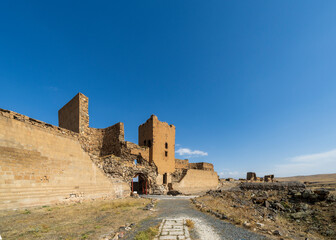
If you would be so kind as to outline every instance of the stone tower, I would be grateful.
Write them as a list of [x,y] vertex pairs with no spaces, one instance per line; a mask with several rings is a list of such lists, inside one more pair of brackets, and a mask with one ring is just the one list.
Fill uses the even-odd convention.
[[139,126],[139,133],[138,144],[141,146],[145,146],[149,147],[149,160],[154,162],[158,169],[159,176],[157,182],[163,181],[161,182],[164,184],[170,183],[170,174],[175,171],[175,125],[169,125],[168,123],[159,121],[155,115],[153,115],[144,123]]
[[88,128],[89,126],[88,103],[88,97],[81,93],[79,93],[74,97],[65,105],[61,108],[58,112],[59,127],[61,127],[72,131],[75,132],[83,134]]

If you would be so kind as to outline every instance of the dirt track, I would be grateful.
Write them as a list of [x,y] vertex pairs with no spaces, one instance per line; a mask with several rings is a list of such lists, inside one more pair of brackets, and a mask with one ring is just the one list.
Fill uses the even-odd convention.
[[196,210],[190,200],[186,198],[179,198],[159,196],[158,198],[157,209],[158,212],[157,217],[149,219],[141,223],[137,230],[128,235],[126,239],[133,239],[137,232],[144,230],[150,227],[158,225],[163,219],[179,219],[183,218],[192,219],[195,223],[195,227],[193,231],[191,231],[191,237],[194,239],[206,240],[208,239],[215,240],[219,239],[230,240],[257,240],[268,239],[265,237],[249,231],[245,229],[235,226],[229,223],[218,219],[212,216],[202,212]]

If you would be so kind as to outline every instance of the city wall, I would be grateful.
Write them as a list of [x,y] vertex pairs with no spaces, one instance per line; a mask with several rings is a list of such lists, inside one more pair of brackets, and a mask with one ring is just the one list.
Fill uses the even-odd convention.
[[[79,134],[68,130],[45,123],[11,111],[0,109],[0,209],[17,208],[30,206],[51,204],[68,199],[81,198],[120,197],[128,196],[130,193],[129,185],[123,181],[119,179],[108,178],[92,161],[88,153],[83,150],[79,140]],[[101,142],[102,146],[104,141],[108,142],[112,141],[108,137]],[[99,132],[95,135],[103,134],[103,130],[92,130]],[[110,132],[112,128],[104,131]],[[114,151],[106,149],[107,152]],[[114,128],[120,129],[120,126]]]
[[178,182],[172,183],[172,189],[181,192],[185,194],[195,194],[204,193],[209,190],[213,190],[217,188],[219,181],[217,173],[213,171],[207,171],[195,169],[191,169],[187,170],[186,175]]

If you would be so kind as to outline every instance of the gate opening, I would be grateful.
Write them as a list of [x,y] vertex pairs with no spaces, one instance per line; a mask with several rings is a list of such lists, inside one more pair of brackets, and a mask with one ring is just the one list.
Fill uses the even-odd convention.
[[132,180],[131,191],[140,194],[145,194],[147,195],[149,191],[149,184],[148,179],[144,176],[146,175],[141,174],[137,174]]

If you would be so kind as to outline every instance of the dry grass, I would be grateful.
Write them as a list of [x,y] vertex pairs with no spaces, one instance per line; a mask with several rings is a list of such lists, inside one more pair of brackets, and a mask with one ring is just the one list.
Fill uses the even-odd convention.
[[147,199],[140,199],[126,198],[128,199],[86,201],[82,203],[76,203],[65,205],[46,206],[35,208],[31,208],[24,210],[20,210],[0,211],[0,233],[3,239],[13,239],[17,240],[36,239],[99,239],[100,236],[118,230],[120,226],[126,223],[135,223],[149,216],[153,212],[142,210],[145,204],[147,204],[151,201]]
[[158,234],[159,230],[159,225],[155,227],[150,227],[150,228],[144,231],[139,232],[135,237],[135,240],[150,240],[154,239],[154,237]]
[[312,189],[313,190],[317,188],[321,188],[322,187],[327,189],[331,192],[330,193],[336,196],[336,173],[334,174],[320,174],[316,175],[300,176],[289,177],[281,178],[277,178],[278,181],[294,181],[305,182],[307,187]]
[[194,222],[192,220],[188,219],[186,220],[186,224],[189,229],[193,229],[194,227]]
[[280,178],[276,178],[276,180],[281,181],[294,181],[307,182],[311,182],[330,183],[336,183],[336,173],[334,174],[320,174],[316,175],[298,176],[288,177]]

